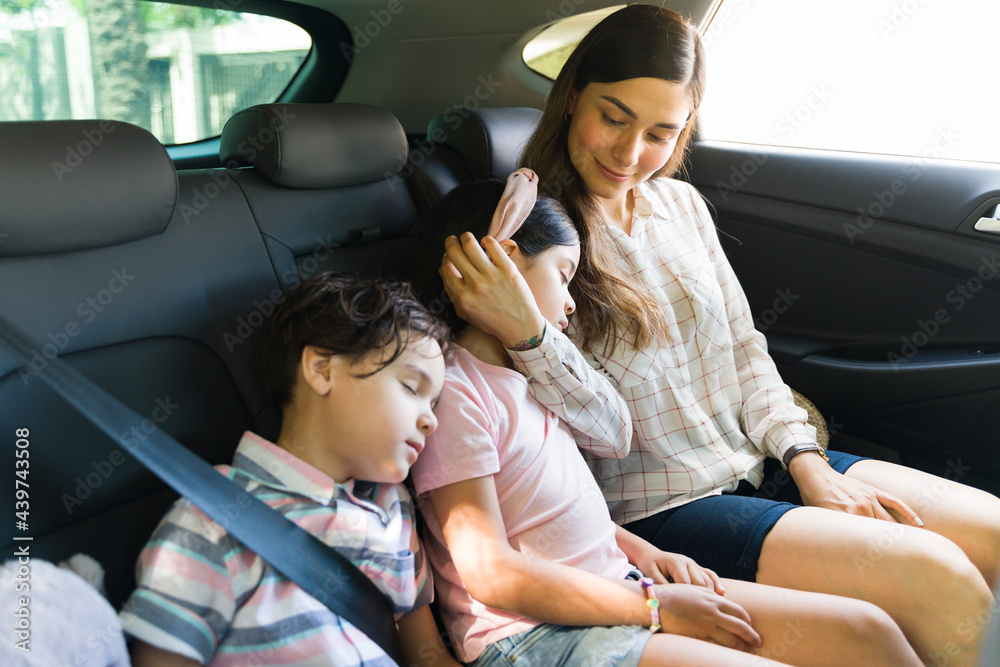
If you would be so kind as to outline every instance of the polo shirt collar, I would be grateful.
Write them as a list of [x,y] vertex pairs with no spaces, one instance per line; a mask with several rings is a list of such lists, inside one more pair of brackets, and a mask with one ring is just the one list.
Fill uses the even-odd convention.
[[339,487],[341,491],[354,496],[355,479],[350,479],[344,483],[337,483],[331,477],[282,448],[247,430],[243,436],[237,448],[233,461],[232,467],[263,485],[276,490],[307,497],[323,505],[330,505],[337,496]]

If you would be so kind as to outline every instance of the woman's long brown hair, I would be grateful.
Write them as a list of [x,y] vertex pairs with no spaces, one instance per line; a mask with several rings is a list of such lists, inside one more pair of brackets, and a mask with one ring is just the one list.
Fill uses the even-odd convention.
[[699,36],[692,24],[677,13],[657,6],[638,4],[625,7],[602,20],[578,44],[553,84],[538,126],[525,147],[521,165],[534,169],[539,176],[542,191],[561,202],[578,227],[582,246],[581,263],[571,287],[578,308],[573,320],[584,349],[610,355],[621,340],[640,350],[656,341],[669,341],[667,316],[645,287],[630,279],[622,263],[617,246],[604,220],[605,212],[575,170],[569,152],[567,115],[572,93],[581,91],[590,83],[612,83],[640,77],[658,78],[684,86],[689,95],[692,112],[669,161],[652,177],[671,176],[681,170],[696,126],[696,111],[703,97],[705,82],[704,56]]

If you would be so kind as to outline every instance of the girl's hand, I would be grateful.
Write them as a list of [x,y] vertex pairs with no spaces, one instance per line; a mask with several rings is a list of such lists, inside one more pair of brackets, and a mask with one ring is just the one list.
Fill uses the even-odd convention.
[[706,588],[682,584],[655,585],[654,591],[660,602],[660,617],[664,632],[683,635],[743,651],[751,652],[761,645],[761,638],[751,625],[750,615],[742,607]]
[[[807,452],[796,456],[790,461],[789,470],[799,489],[804,504],[892,522],[907,523],[919,528],[924,524],[917,514],[902,500],[856,479],[844,475],[836,471],[820,457]],[[893,510],[901,519],[888,511]]]
[[528,287],[516,266],[499,243],[491,237],[483,237],[481,248],[473,234],[466,232],[460,238],[448,237],[445,242],[446,253],[439,270],[446,293],[461,318],[488,334],[495,336],[508,348],[540,336],[545,329],[545,322]]
[[658,584],[665,584],[671,582],[679,584],[690,584],[713,590],[720,595],[724,595],[725,590],[717,574],[713,571],[702,567],[689,557],[656,549],[647,551],[638,559],[642,561],[634,563],[638,569],[651,578]]
[[724,595],[724,588],[716,573],[700,566],[693,560],[685,556],[663,551],[640,537],[616,524],[616,541],[631,563],[657,584],[664,584],[671,580],[675,583],[692,584],[712,589],[720,595]]

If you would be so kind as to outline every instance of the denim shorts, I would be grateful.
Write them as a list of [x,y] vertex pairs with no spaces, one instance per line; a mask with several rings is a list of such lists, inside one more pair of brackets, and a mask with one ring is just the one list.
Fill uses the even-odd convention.
[[531,667],[585,666],[590,667],[635,667],[652,632],[647,628],[639,626],[568,626],[549,624],[543,624],[493,643],[470,665],[474,667],[498,667],[502,666]]
[[[803,504],[798,490],[790,475],[776,459],[768,458],[765,464],[763,481],[758,488],[743,479],[735,491],[703,498],[624,525],[629,530],[665,551],[686,555],[702,566],[713,570],[721,577],[750,581],[755,581],[762,544],[767,534],[785,513]],[[862,457],[829,450],[830,466],[842,474]]]

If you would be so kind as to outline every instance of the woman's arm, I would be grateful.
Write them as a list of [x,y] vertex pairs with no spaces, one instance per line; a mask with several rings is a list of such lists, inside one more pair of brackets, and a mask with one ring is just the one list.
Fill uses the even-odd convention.
[[490,237],[483,238],[481,247],[472,234],[463,234],[461,240],[451,237],[445,243],[447,258],[440,271],[446,292],[462,318],[499,339],[507,349],[516,367],[528,380],[531,395],[570,426],[580,447],[598,456],[620,458],[628,454],[632,436],[632,423],[627,404],[606,376],[592,367],[572,342],[542,317],[520,273],[498,243]]
[[538,346],[531,349],[514,350],[507,348],[516,368],[528,379],[528,392],[541,404],[554,413],[570,426],[579,447],[601,458],[623,458],[629,454],[633,430],[631,418],[627,403],[609,379],[590,365],[572,341],[548,323]]
[[[748,437],[758,450],[780,460],[788,449],[797,444],[816,442],[815,429],[807,423],[808,414],[795,404],[790,390],[781,378],[773,361],[767,352],[766,339],[755,328],[747,298],[719,242],[717,231],[699,194],[692,189],[692,197],[700,214],[703,238],[713,262],[717,278],[725,299],[727,315],[733,340],[733,350],[743,402],[741,409],[740,420]],[[910,525],[921,526],[920,520],[916,513],[900,499],[834,471],[821,457],[806,452],[793,458],[788,470],[800,491],[805,504],[888,520],[896,520],[885,508],[896,510]],[[793,301],[789,287],[787,301]]]
[[[471,596],[483,604],[540,621],[565,625],[649,625],[651,617],[639,582],[612,580],[578,569],[521,553],[512,548],[507,539],[493,477],[485,476],[456,483],[431,491],[430,498],[456,569]],[[711,638],[727,645],[742,647],[759,645],[759,635],[751,628],[749,617],[742,608],[706,588],[676,584],[654,586],[654,590],[661,603],[661,619],[665,630],[702,638]]]

